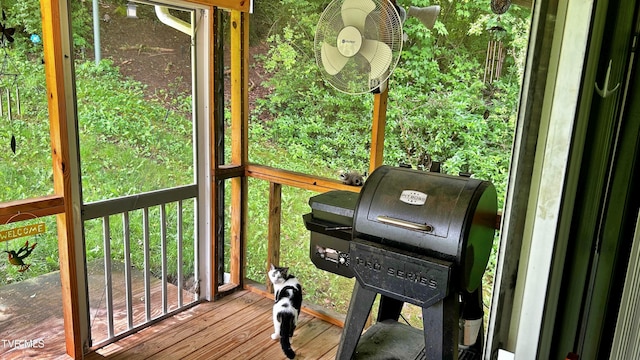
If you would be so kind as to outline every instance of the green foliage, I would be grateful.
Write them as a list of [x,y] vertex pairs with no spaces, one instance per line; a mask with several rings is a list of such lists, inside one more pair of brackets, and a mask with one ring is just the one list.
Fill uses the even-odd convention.
[[[270,46],[268,53],[263,59],[265,68],[270,74],[270,79],[261,85],[274,90],[267,99],[259,99],[251,121],[252,135],[259,133],[279,145],[286,148],[290,156],[299,159],[312,159],[317,163],[322,162],[334,169],[358,169],[364,172],[368,167],[368,161],[370,141],[368,134],[372,131],[370,118],[372,99],[368,97],[361,97],[357,99],[337,91],[322,81],[313,52],[313,39],[315,32],[315,27],[321,11],[309,12],[310,9],[321,9],[320,4],[303,1],[284,1],[280,12],[281,16],[274,25],[274,33],[267,39]],[[286,160],[272,165],[291,169]],[[271,119],[267,122],[262,122],[257,119],[266,117]]]
[[[433,30],[429,31],[413,18],[406,21],[404,28],[407,38],[400,61],[390,80],[384,161],[389,164],[407,163],[422,170],[429,166],[429,159],[442,162],[444,171],[453,174],[464,171],[492,181],[503,200],[528,32],[528,10],[515,6],[499,18],[490,12],[488,3],[455,0],[441,3],[442,12]],[[269,0],[257,4],[255,37],[265,36],[270,49],[263,59],[269,80],[262,85],[271,91],[267,98],[258,100],[251,116],[251,162],[330,177],[342,169],[368,170],[372,109],[372,95],[350,96],[337,91],[322,81],[313,53],[313,39],[318,18],[328,1]],[[191,137],[190,97],[178,94],[160,93],[153,99],[144,98],[144,85],[121,77],[113,63],[105,59],[97,66],[90,62],[75,64],[84,194],[86,202],[187,183],[193,180]],[[10,157],[9,151],[0,152],[3,168],[0,176],[5,201],[50,193],[51,183],[47,114],[43,70],[39,60],[41,49],[28,41],[28,34],[41,33],[38,1],[4,1],[10,24],[19,28],[16,43],[10,54],[23,74],[24,116],[14,119],[12,128],[0,127],[0,139],[15,131],[19,144],[30,144],[28,151],[20,145],[17,156]],[[315,269],[308,259],[308,233],[299,217],[308,211],[309,191],[287,189],[283,190],[282,263],[291,266],[302,280],[309,300],[344,311],[353,282]],[[268,183],[251,179],[249,190],[248,277],[265,281]],[[508,50],[501,80],[489,85],[482,82],[487,42],[490,38],[499,38]],[[73,2],[74,46],[89,46],[91,23],[88,10],[81,2]],[[55,234],[41,242],[46,258],[34,257],[31,276],[55,269],[57,258]],[[103,257],[102,223],[95,220],[86,223],[87,256],[89,261]],[[132,243],[135,247],[133,261],[138,267],[143,262],[141,251],[142,228],[140,211],[131,214]],[[115,259],[122,257],[122,220],[112,216],[111,252]],[[153,273],[158,274],[159,228],[151,227]],[[169,257],[175,258],[176,244],[175,229],[169,228]],[[184,209],[185,218],[193,219],[194,207],[193,203]],[[413,0],[410,5],[427,6],[435,3],[423,0]],[[174,223],[176,210],[169,206],[169,223]],[[193,239],[193,228],[185,227],[185,239]],[[19,281],[23,275],[12,271],[9,281]],[[159,209],[151,208],[150,217],[158,218]],[[185,255],[194,253],[187,240]],[[499,25],[505,28],[503,32],[489,30]],[[170,261],[170,272],[175,272],[175,262]],[[183,264],[192,264],[193,259],[187,257]],[[399,3],[408,7],[408,0]]]
[[[4,0],[1,8],[5,11],[7,19],[7,27],[16,27],[15,42],[15,46],[25,51],[38,52],[37,44],[33,44],[30,39],[31,34],[38,34],[42,39],[42,27],[40,11],[40,0]],[[74,47],[79,48],[90,47],[90,42],[92,35],[92,25],[90,11],[91,2],[71,1],[71,18],[73,33],[73,43]]]
[[[193,183],[192,125],[191,117],[184,114],[191,105],[191,97],[184,95],[172,97],[169,101],[162,92],[154,99],[145,98],[142,84],[124,78],[106,59],[97,66],[92,62],[77,63],[75,68],[80,138],[80,149],[83,167],[83,198],[88,202],[185,184]],[[11,58],[21,74],[21,100],[23,113],[12,121],[0,124],[0,139],[8,140],[12,131],[19,141],[15,156],[8,148],[0,153],[0,183],[3,188],[1,202],[45,195],[52,192],[51,163],[48,116],[42,64],[38,61],[26,61],[22,58]],[[5,261],[0,262],[0,282],[15,282],[56,270],[58,266],[57,253],[57,237],[54,218],[48,217],[47,234],[37,236],[38,247],[29,258],[32,265],[27,272],[19,273],[15,267],[7,266]],[[183,264],[186,277],[193,272],[194,202],[186,201],[183,208]],[[88,262],[103,258],[102,223],[101,219],[85,222],[86,255]],[[177,235],[176,224],[176,204],[168,204],[167,210],[168,273],[173,276],[176,272]],[[132,245],[132,263],[140,269],[143,263],[142,242],[143,236],[141,210],[130,213],[130,229]],[[151,257],[151,271],[155,276],[161,273],[160,250],[160,230],[157,225],[160,209],[154,206],[149,211],[152,226],[150,230]],[[122,221],[121,216],[111,216],[111,251],[114,259],[123,259]],[[1,245],[15,247],[23,239]]]
[[[164,102],[157,99],[145,99],[143,84],[122,78],[117,68],[113,66],[109,60],[103,60],[97,67],[91,62],[79,63],[76,67],[77,79],[76,86],[80,132],[83,137],[81,144],[81,156],[87,160],[85,167],[87,173],[96,175],[83,178],[84,195],[85,201],[91,201],[191,183],[193,182],[191,123],[190,117],[184,117],[182,104],[190,104],[190,97],[185,96],[174,98],[174,107],[167,108]],[[96,152],[94,147],[101,147],[102,151]],[[163,169],[172,169],[171,174],[164,174],[168,171]]]
[[[405,163],[421,169],[429,168],[429,160],[441,162],[446,173],[472,172],[476,177],[492,181],[498,189],[501,204],[504,196],[517,104],[528,34],[529,11],[513,5],[508,13],[498,16],[492,13],[487,3],[456,0],[440,3],[441,12],[435,27],[430,31],[415,19],[409,18],[403,26],[407,37],[398,66],[390,79],[385,148],[385,163],[392,164]],[[311,158],[335,170],[347,168],[367,168],[370,143],[371,96],[352,96],[339,93],[323,82],[313,56],[313,38],[318,18],[326,4],[315,2],[311,5],[284,1],[279,17],[269,38],[270,50],[264,61],[271,78],[265,85],[271,90],[269,97],[260,101],[253,118],[253,134],[265,136],[298,158]],[[491,84],[483,83],[487,41],[499,38],[508,50],[501,79]],[[399,1],[400,6],[430,6],[434,2],[420,1]],[[500,25],[505,31],[491,30]],[[256,119],[270,119],[261,122]]]
[[[0,201],[18,200],[36,196],[46,195],[53,192],[49,133],[48,126],[48,114],[47,103],[41,100],[46,97],[46,90],[44,84],[44,70],[40,61],[32,61],[24,57],[24,53],[7,49],[5,60],[10,73],[24,74],[16,78],[19,85],[21,104],[19,115],[14,103],[12,111],[13,116],[10,122],[6,117],[6,89],[11,89],[11,97],[15,99],[13,85],[8,83],[14,81],[12,77],[2,78],[2,100],[5,108],[0,127],[0,184]],[[16,139],[16,154],[12,152],[9,145],[12,134]]]

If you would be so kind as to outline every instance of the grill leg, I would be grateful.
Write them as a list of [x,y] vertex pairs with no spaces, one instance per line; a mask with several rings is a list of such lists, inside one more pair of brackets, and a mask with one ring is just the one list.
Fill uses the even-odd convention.
[[460,305],[456,294],[453,295],[449,295],[439,302],[427,308],[423,308],[423,323],[425,343],[425,351],[426,359],[433,360],[458,360],[459,316]]
[[356,280],[350,303],[344,328],[342,334],[341,339],[336,358],[338,360],[350,360],[353,356],[370,312],[377,293],[363,288]]
[[378,313],[377,322],[381,322],[385,320],[391,320],[398,321],[404,302],[396,299],[381,295],[379,309]]

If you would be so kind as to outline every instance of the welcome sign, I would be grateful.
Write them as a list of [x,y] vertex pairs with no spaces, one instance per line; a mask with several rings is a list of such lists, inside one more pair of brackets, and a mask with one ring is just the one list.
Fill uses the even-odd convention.
[[44,233],[46,229],[45,223],[36,223],[38,224],[33,224],[15,228],[0,231],[0,242],[6,241],[22,237],[36,235]]

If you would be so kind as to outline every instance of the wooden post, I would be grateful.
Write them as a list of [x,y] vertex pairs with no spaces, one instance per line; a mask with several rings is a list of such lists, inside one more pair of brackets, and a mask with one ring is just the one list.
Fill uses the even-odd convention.
[[[281,193],[282,185],[277,183],[270,182],[269,203],[268,243],[267,254],[267,272],[270,268],[270,264],[279,265],[280,254],[281,207]],[[266,286],[269,293],[273,292],[273,287],[269,279],[266,280]]]
[[[232,149],[231,160],[234,165],[238,165],[242,168],[246,167],[248,160],[248,60],[249,53],[248,44],[249,27],[248,13],[232,10],[231,15],[231,115]],[[243,176],[231,178],[231,281],[239,286],[243,285],[245,274],[244,264],[246,259],[247,178],[243,171]]]
[[[78,244],[81,240],[75,238],[75,227],[79,221],[79,211],[74,213],[74,200],[73,195],[72,182],[77,180],[77,169],[72,169],[70,141],[72,137],[75,143],[75,128],[69,125],[74,123],[74,114],[71,83],[65,83],[65,79],[71,79],[72,59],[67,3],[56,0],[42,0],[41,7],[45,70],[53,166],[54,193],[64,198],[64,212],[56,216],[57,223],[61,288],[66,349],[68,355],[76,360],[83,357],[83,340],[88,340],[88,324],[86,304],[79,299],[87,295],[79,289],[86,289],[84,282],[79,280],[81,273],[78,265],[84,265],[84,254],[77,248],[82,249]],[[75,194],[80,194],[76,188]]]
[[388,97],[388,85],[383,92],[374,95],[374,104],[372,126],[372,134],[370,156],[370,164],[369,173],[372,173],[375,169],[383,164],[384,160],[384,144],[386,120],[386,113]]

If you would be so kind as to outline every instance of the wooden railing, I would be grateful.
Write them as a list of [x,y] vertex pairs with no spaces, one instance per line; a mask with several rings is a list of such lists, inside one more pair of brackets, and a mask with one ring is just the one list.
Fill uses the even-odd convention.
[[[281,190],[283,185],[319,192],[319,193],[334,190],[343,190],[355,192],[359,192],[361,188],[356,186],[346,185],[338,180],[308,175],[286,170],[255,164],[249,164],[246,168],[246,176],[264,180],[270,183],[268,212],[269,210],[268,229],[267,264],[273,263],[278,265],[280,253],[280,226],[282,214],[281,209]],[[499,230],[502,216],[499,212],[496,217],[495,228]],[[267,289],[272,289],[268,281],[266,285]]]
[[19,200],[0,203],[0,224],[5,224],[11,222],[15,222],[33,218],[34,217],[43,217],[58,214],[64,212],[64,198],[59,195],[48,195],[40,197],[23,200]]
[[331,190],[343,190],[359,192],[361,188],[343,184],[338,180],[304,174],[256,164],[249,164],[246,168],[246,174],[247,176],[268,181],[275,184],[286,185],[308,190],[323,192]]
[[[346,185],[338,180],[304,174],[256,164],[248,164],[245,169],[245,176],[263,180],[269,181],[268,224],[267,255],[266,264],[279,264],[281,243],[281,236],[282,198],[281,193],[283,185],[319,192],[320,193],[333,190],[343,190],[355,192],[359,192],[361,187]],[[337,316],[322,310],[320,306],[305,306],[302,311],[311,315],[338,326],[344,326],[344,321]],[[268,280],[264,286],[257,287],[249,283],[245,283],[245,288],[266,296],[272,296],[272,286]],[[499,230],[501,222],[501,213],[496,216],[495,228]],[[266,287],[266,291],[261,290]]]

